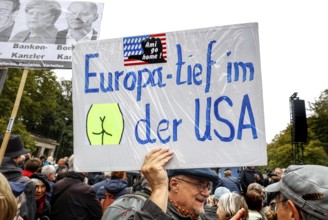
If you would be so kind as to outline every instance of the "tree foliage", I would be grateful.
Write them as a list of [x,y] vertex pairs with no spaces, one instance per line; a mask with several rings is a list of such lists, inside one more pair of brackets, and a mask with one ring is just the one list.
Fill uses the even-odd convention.
[[287,128],[274,138],[272,142],[267,145],[268,157],[268,168],[273,169],[276,167],[287,167],[291,164],[312,164],[323,165],[328,166],[328,94],[328,90],[325,90],[320,96],[314,103],[310,103],[310,109],[313,113],[312,116],[307,118],[308,132],[308,139],[307,143],[301,144],[292,144],[291,129],[291,125],[287,126]]
[[315,113],[311,118],[312,121],[313,119],[312,129],[316,136],[323,146],[326,153],[328,154],[328,89],[327,89],[320,95],[319,100],[315,101],[314,103],[310,103],[310,109]]
[[[53,139],[58,141],[62,140],[60,144],[64,144],[68,148],[72,148],[72,138],[62,138],[63,130],[72,137],[72,100],[71,81],[63,82],[58,82],[54,73],[50,70],[29,70],[28,76],[25,85],[19,108],[13,128],[12,133],[16,133],[22,135],[26,147],[34,151],[34,144],[29,135],[31,133],[35,133],[44,137]],[[13,108],[23,71],[19,69],[10,68],[8,72],[7,76],[0,98],[0,125],[1,133],[5,132]]]

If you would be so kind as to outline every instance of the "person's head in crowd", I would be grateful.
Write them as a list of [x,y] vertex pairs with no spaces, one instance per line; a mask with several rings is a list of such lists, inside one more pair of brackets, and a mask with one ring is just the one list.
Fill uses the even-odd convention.
[[97,20],[98,19],[97,6],[95,3],[91,2],[74,1],[69,5],[67,15],[66,15],[68,26],[70,30],[78,31],[82,31],[85,33],[87,33],[91,31],[93,22]]
[[9,27],[13,25],[18,12],[20,7],[20,1],[18,0],[1,0],[0,3],[0,32]]
[[29,171],[33,173],[38,172],[41,167],[42,163],[40,159],[38,158],[32,158],[28,160],[25,164],[24,169]]
[[57,163],[58,165],[58,167],[65,167],[66,166],[65,162],[63,158],[62,158],[60,159],[59,159]]
[[224,176],[227,177],[232,175],[232,171],[228,168],[224,170]]
[[127,180],[127,176],[125,171],[112,171],[111,174],[111,179],[120,179]]
[[200,169],[184,169],[168,170],[169,184],[169,199],[178,211],[184,215],[188,215],[196,219],[200,214],[204,213],[204,205],[206,201],[210,194],[210,189],[213,181],[215,184],[218,180],[218,176],[212,169],[208,168],[202,168]]
[[49,181],[55,181],[56,177],[56,170],[54,166],[52,165],[46,165],[42,167],[41,172],[41,173],[45,175]]
[[230,193],[230,190],[225,187],[220,187],[216,188],[216,189],[214,193],[214,203],[216,206],[221,196],[227,193]]
[[282,173],[283,173],[282,169],[278,168],[275,168],[274,172],[275,174],[276,175],[271,177],[271,178],[273,182],[277,182],[281,180]]
[[46,31],[51,27],[53,27],[59,17],[61,13],[61,7],[59,3],[57,1],[53,0],[30,0],[27,4],[25,10],[26,14],[27,28],[33,32],[42,32]]
[[328,219],[328,167],[317,165],[290,165],[283,174],[281,179],[279,182],[268,185],[265,190],[270,194],[274,194],[274,198],[269,203],[270,207],[277,213],[278,220],[288,220],[292,219],[297,220],[324,220]]
[[37,200],[39,200],[45,197],[45,193],[49,191],[50,191],[50,186],[47,180],[47,178],[44,174],[38,173],[33,173],[30,178],[34,182],[35,186],[36,194],[35,193],[36,199]]
[[258,211],[259,212],[262,208],[263,197],[262,193],[257,190],[251,189],[252,190],[248,190],[245,195],[245,199],[249,209],[252,210]]
[[[16,135],[12,134],[9,139],[6,150],[4,156],[12,158],[12,159],[17,166],[21,164],[21,163],[25,160],[21,158],[22,155],[26,155],[25,154],[30,152],[31,151],[25,148],[24,149],[24,144],[22,140],[20,135]],[[1,136],[0,139],[0,144],[2,144],[4,137],[5,136]]]
[[40,159],[42,163],[43,164],[46,160],[46,156],[45,155],[41,155],[40,158]]
[[249,184],[247,188],[247,192],[252,190],[256,191],[260,196],[261,194],[261,198],[264,199],[265,199],[265,192],[263,187],[258,183],[253,183]]
[[5,176],[1,173],[0,174],[0,220],[9,220],[14,219],[15,215],[16,217],[17,207],[17,202],[13,194],[9,184]]
[[235,193],[226,193],[220,197],[218,204],[217,215],[218,216],[220,220],[227,220],[231,218],[242,208],[244,208],[246,212],[242,219],[244,220],[248,219],[248,207],[244,198],[244,197],[239,195]]
[[48,156],[46,161],[51,164],[55,163],[54,162],[54,160],[53,156]]

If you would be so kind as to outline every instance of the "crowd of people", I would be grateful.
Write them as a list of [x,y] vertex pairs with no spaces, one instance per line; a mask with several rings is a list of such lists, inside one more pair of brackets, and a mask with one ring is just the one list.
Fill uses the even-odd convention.
[[[98,220],[124,219],[145,220],[151,219],[168,220],[188,219],[193,220],[239,220],[243,219],[256,220],[307,220],[328,219],[328,167],[316,165],[292,165],[285,169],[276,168],[263,174],[255,167],[245,167],[238,176],[232,174],[231,169],[225,168],[222,172],[225,176],[219,177],[218,169],[202,168],[165,170],[165,165],[175,156],[171,150],[163,148],[155,148],[148,153],[142,165],[140,175],[130,177],[126,171],[119,171],[92,173],[74,172],[74,156],[55,159],[51,156],[32,157],[23,142],[19,135],[11,135],[0,169],[0,220],[22,219],[27,220],[44,220],[48,219],[57,220],[73,219]],[[118,217],[108,207],[104,209],[103,202],[107,194],[113,195],[114,202],[127,195],[137,195],[145,198],[140,207],[131,214],[127,215],[131,208],[127,208],[126,212]],[[1,136],[0,143],[4,140]]]

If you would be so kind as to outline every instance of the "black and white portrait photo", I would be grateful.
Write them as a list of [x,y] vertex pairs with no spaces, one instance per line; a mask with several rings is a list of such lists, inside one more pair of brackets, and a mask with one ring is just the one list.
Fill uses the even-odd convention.
[[27,29],[17,33],[9,40],[12,42],[37,43],[54,44],[55,40],[58,30],[55,25],[62,11],[61,6],[57,1],[53,0],[30,0],[25,7],[26,19],[25,17],[26,25]]
[[24,67],[41,68],[46,67],[71,69],[72,46],[78,42],[95,40],[99,39],[100,28],[104,4],[93,1],[70,1],[48,0],[0,0],[0,66],[9,67]]
[[8,41],[10,37],[15,23],[15,19],[17,15],[20,8],[20,1],[18,0],[1,0],[0,3],[0,42],[6,42]]
[[56,44],[70,44],[75,43],[81,41],[96,40],[98,37],[98,32],[93,28],[93,24],[98,18],[97,5],[92,2],[71,2],[66,12],[66,16],[67,24],[68,28],[60,31],[57,34],[56,40]]

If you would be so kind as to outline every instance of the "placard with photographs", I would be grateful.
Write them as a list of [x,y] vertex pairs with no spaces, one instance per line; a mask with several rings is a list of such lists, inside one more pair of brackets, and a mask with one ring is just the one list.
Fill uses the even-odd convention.
[[72,65],[72,49],[73,45],[79,42],[99,39],[100,30],[103,8],[103,3],[99,3],[84,1],[67,1],[45,0],[2,0],[0,3],[0,67],[14,67],[30,69],[46,68],[53,69],[71,69]]

